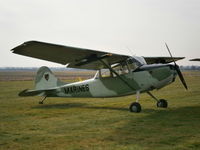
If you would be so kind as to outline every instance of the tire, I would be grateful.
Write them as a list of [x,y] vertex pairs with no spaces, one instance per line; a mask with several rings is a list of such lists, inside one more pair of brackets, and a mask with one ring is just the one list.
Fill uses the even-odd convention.
[[160,99],[157,103],[157,107],[163,108],[167,108],[168,106],[168,102],[166,100],[162,99]]
[[135,102],[131,104],[129,108],[130,112],[134,112],[137,113],[141,112],[141,105],[139,103]]

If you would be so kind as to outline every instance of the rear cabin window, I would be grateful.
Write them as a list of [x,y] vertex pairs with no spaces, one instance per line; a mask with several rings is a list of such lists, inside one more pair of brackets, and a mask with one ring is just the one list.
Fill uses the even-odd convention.
[[108,69],[102,69],[101,72],[101,77],[105,78],[108,77],[112,77],[113,76],[111,71]]

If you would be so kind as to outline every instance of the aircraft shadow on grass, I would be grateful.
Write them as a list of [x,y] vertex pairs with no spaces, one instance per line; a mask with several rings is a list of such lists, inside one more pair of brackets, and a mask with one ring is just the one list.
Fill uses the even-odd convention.
[[124,111],[128,111],[128,109],[126,108],[115,107],[99,106],[90,106],[85,103],[63,103],[59,104],[50,104],[40,105],[32,107],[32,108],[45,109],[66,109],[75,108],[79,108],[94,109],[98,109],[113,110]]
[[[162,146],[170,147],[179,145],[188,146],[188,148],[200,148],[200,142],[196,139],[200,136],[199,132],[200,119],[199,114],[200,116],[200,106],[189,106],[191,107],[174,108],[169,110],[155,109],[144,109],[142,113],[148,114],[143,117],[133,117],[138,114],[130,115],[126,116],[125,122],[123,126],[114,129],[113,133],[107,136],[104,140],[109,140],[118,144],[123,145],[135,144],[140,146],[149,147],[149,145],[155,145],[159,147],[164,147]],[[68,109],[73,108],[94,109],[110,110],[123,111],[127,111],[127,108],[99,106],[90,106],[85,103],[63,103],[61,104],[51,104],[39,105],[31,108],[42,109]],[[184,144],[191,140],[191,142],[185,145]],[[195,136],[196,140],[192,141]]]
[[[46,109],[63,109],[78,108],[95,109],[109,110],[124,111],[128,111],[128,108],[120,107],[101,106],[93,106],[89,105],[86,103],[60,103],[58,104],[47,104],[34,106],[31,108]],[[197,111],[193,111],[197,109],[198,112],[197,115],[200,114],[200,106],[196,106],[192,107],[193,106],[189,107],[185,107],[174,109],[167,110],[163,109],[158,109],[157,111],[155,107],[155,109],[143,109],[143,113],[154,113],[149,115],[151,115],[157,116],[156,115],[156,114],[162,118],[163,118],[166,116],[170,116],[171,113],[172,115],[172,116],[180,114],[181,115],[187,116],[188,112],[193,113]],[[153,118],[155,118],[154,116]],[[163,114],[163,117],[162,116]]]
[[60,103],[58,104],[46,104],[42,105],[34,106],[31,108],[45,109],[62,109],[77,108],[82,107],[86,105],[85,103]]

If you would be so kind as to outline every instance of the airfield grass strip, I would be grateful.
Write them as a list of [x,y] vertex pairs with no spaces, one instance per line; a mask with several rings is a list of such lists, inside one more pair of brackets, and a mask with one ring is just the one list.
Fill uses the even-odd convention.
[[157,97],[167,99],[170,107],[166,109],[157,108],[154,100],[146,94],[142,94],[140,100],[142,107],[142,113],[130,113],[128,109],[131,102],[135,101],[135,95],[117,98],[107,98],[103,99],[99,98],[48,98],[43,105],[37,104],[41,97],[18,97],[18,92],[26,88],[34,88],[34,81],[0,81],[0,149],[18,149],[23,150],[28,149],[39,150],[37,149],[90,150],[165,150],[177,150],[200,149],[200,133],[199,129],[200,121],[200,72],[189,72],[184,73],[189,89],[187,92],[184,88],[177,77],[176,82],[160,90],[151,92]]

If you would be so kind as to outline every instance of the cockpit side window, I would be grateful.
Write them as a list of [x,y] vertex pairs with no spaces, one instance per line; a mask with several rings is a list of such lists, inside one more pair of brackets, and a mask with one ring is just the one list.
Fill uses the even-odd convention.
[[[133,58],[128,58],[127,60],[119,63],[114,64],[111,66],[114,71],[118,74],[120,75],[125,74],[126,74],[135,70],[140,66],[141,66],[141,63],[135,59]],[[116,77],[116,74],[111,71],[109,70],[111,69],[101,69],[99,73],[101,75],[99,76],[103,78],[108,77]]]
[[[116,72],[116,73],[120,75],[129,73],[129,70],[127,65],[126,62],[125,63],[121,63],[117,64],[111,68]],[[116,74],[115,74],[111,71],[108,69],[101,69],[100,73],[99,71],[101,77],[103,78],[108,77],[116,77]]]
[[[127,65],[126,62],[124,62],[117,64],[117,65],[112,67],[119,75],[129,73],[129,70]],[[116,76],[115,73],[114,76]]]

